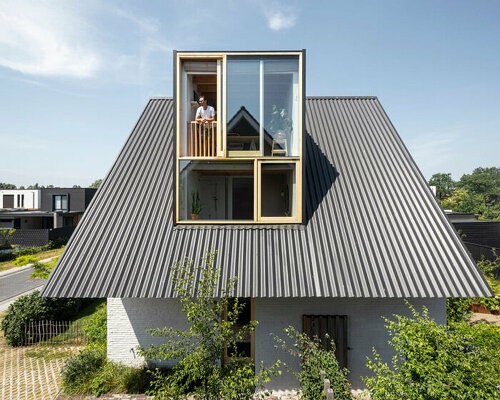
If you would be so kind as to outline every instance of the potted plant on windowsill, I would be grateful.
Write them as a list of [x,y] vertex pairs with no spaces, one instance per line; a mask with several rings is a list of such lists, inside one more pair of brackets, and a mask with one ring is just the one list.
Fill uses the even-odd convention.
[[192,220],[198,220],[199,216],[202,210],[202,206],[200,202],[200,198],[198,190],[194,192],[192,192],[191,215]]

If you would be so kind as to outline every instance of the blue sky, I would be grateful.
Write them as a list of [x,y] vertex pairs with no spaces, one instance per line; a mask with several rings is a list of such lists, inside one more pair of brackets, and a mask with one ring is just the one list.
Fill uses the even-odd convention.
[[149,97],[172,95],[172,50],[307,49],[307,95],[377,95],[426,178],[437,172],[450,172],[457,179],[477,166],[500,166],[500,1],[264,1],[137,1],[1,0],[0,8],[0,182],[28,185],[35,182],[62,186],[87,185],[107,172]]

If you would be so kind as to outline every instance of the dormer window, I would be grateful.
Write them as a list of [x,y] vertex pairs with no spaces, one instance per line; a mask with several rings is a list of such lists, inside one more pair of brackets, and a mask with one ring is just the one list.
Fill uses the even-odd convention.
[[176,223],[302,223],[302,119],[304,92],[302,85],[303,52],[253,52],[199,53],[175,52],[176,87],[175,99],[177,132],[176,163],[177,202]]

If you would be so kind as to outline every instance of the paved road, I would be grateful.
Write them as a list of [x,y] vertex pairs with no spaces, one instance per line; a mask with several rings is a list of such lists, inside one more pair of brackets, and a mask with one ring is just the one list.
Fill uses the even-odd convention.
[[0,303],[1,303],[8,299],[43,285],[45,282],[45,280],[37,279],[30,279],[29,276],[34,270],[30,268],[25,270],[13,273],[6,276],[0,277]]

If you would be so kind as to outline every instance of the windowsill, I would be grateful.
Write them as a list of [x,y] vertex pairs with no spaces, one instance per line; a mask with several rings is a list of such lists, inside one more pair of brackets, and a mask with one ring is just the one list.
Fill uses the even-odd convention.
[[280,161],[282,160],[293,161],[299,160],[301,158],[298,156],[251,156],[253,157],[245,156],[219,157],[202,157],[182,156],[177,159],[182,160],[219,160],[223,161],[228,160],[255,160],[255,159],[259,160]]

